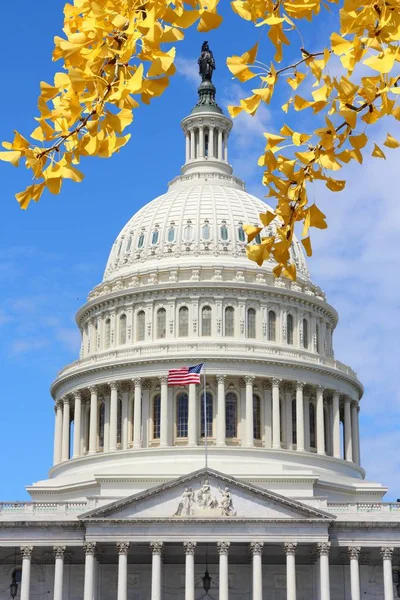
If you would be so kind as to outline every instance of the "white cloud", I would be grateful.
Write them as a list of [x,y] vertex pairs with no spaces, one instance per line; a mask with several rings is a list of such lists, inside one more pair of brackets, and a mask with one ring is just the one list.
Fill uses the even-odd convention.
[[196,59],[191,59],[180,56],[177,56],[175,60],[175,64],[177,71],[177,75],[183,76],[187,80],[196,88],[199,86],[199,82],[198,65]]
[[55,331],[55,338],[64,345],[65,348],[77,354],[79,352],[80,344],[80,333],[77,327],[75,328],[60,328]]
[[11,344],[11,353],[15,355],[19,355],[38,350],[43,348],[49,345],[50,341],[45,338],[40,339],[34,338],[28,338],[24,339],[18,339],[14,340]]

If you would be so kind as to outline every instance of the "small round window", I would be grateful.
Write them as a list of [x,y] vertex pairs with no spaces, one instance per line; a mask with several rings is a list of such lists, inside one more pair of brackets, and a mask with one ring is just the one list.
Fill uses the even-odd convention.
[[226,225],[222,225],[220,231],[221,235],[221,239],[224,241],[228,240],[228,229]]
[[143,248],[144,242],[144,233],[142,232],[139,237],[138,239],[138,243],[137,245],[139,249],[142,248]]
[[154,230],[152,234],[152,245],[157,245],[159,237],[159,232],[158,230]]

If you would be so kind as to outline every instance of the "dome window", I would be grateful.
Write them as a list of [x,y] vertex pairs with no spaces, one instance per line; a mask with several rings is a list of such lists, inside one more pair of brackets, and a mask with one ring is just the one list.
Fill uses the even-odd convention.
[[193,240],[193,229],[192,225],[189,224],[185,227],[184,232],[184,241],[188,242]]
[[293,345],[294,339],[294,324],[293,317],[290,313],[287,316],[287,342],[289,345]]
[[228,392],[225,397],[225,420],[226,438],[237,438],[237,395],[233,392]]
[[111,321],[108,317],[105,322],[105,340],[104,344],[105,348],[109,348],[110,347],[111,339]]
[[169,243],[173,243],[175,240],[175,227],[171,226],[168,231],[167,239]]
[[164,308],[160,308],[157,312],[157,338],[162,339],[166,338],[166,311]]
[[306,349],[308,349],[309,343],[308,324],[308,323],[307,319],[303,319],[303,328],[302,326],[303,332],[303,347]]
[[122,314],[120,317],[119,322],[119,343],[122,345],[126,344],[127,338],[127,318],[126,314]]
[[268,312],[268,340],[271,341],[276,341],[276,313],[272,310]]
[[[234,308],[230,306],[225,309],[225,336],[228,337],[233,337],[234,335]],[[232,436],[230,437],[234,437],[236,436]]]
[[249,308],[247,312],[247,337],[252,339],[256,338],[256,313],[255,309],[251,308]]
[[142,232],[139,237],[137,246],[139,249],[143,248],[144,242],[144,233]]
[[156,245],[158,244],[159,236],[159,232],[158,230],[154,230],[152,234],[152,245]]
[[121,241],[119,245],[118,251],[117,253],[117,257],[119,257],[121,252],[123,242]]
[[255,238],[255,243],[257,244],[261,244],[261,238],[260,234],[257,234]]
[[[206,412],[207,428],[207,437],[212,437],[213,433],[213,397],[211,393],[207,392],[205,395]],[[202,393],[201,398],[201,436],[203,439],[205,434],[204,403],[204,393]]]
[[220,229],[221,238],[223,241],[227,241],[228,239],[228,229],[226,225],[224,224],[223,224]]
[[205,223],[202,228],[202,239],[208,241],[210,238],[210,227],[208,223]]
[[188,308],[184,306],[179,309],[179,337],[188,337],[189,331],[189,313]]
[[253,438],[256,440],[261,440],[262,436],[261,435],[261,401],[260,396],[255,394],[253,397]]
[[137,341],[144,341],[145,337],[145,312],[140,310],[137,314],[136,325],[136,337]]
[[177,438],[188,437],[188,393],[180,393],[177,398]]
[[201,332],[202,336],[211,336],[211,320],[212,314],[211,307],[209,306],[205,306],[202,310],[202,330]]
[[132,236],[129,236],[127,245],[126,250],[126,252],[129,252],[131,248],[132,242]]
[[244,230],[242,224],[238,229],[238,238],[240,242],[245,242],[246,240],[246,238]]
[[159,439],[160,437],[161,412],[161,397],[159,393],[153,399],[153,439]]

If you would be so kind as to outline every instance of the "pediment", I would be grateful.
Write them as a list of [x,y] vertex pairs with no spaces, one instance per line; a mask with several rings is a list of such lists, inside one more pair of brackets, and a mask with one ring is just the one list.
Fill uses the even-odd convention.
[[145,519],[172,519],[181,520],[185,519],[296,520],[309,520],[328,521],[333,519],[332,515],[280,495],[243,482],[210,469],[203,469],[109,504],[81,515],[81,520],[118,520],[125,521]]

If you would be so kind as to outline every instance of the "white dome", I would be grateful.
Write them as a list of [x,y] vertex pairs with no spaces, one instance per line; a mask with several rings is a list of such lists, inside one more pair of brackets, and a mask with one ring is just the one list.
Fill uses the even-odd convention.
[[[270,208],[265,203],[242,189],[243,184],[234,177],[211,172],[177,178],[171,185],[167,193],[155,199],[136,213],[120,232],[111,250],[104,276],[104,281],[137,273],[144,268],[159,268],[179,257],[179,265],[215,264],[216,256],[225,265],[247,268],[256,266],[246,257],[246,242],[242,228],[243,224],[250,223],[255,225],[259,224],[259,214]],[[296,264],[300,278],[309,278],[306,262],[300,245],[297,238],[292,247],[292,257]],[[270,272],[274,265],[272,261],[263,268]]]

